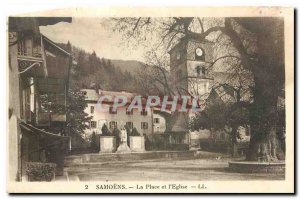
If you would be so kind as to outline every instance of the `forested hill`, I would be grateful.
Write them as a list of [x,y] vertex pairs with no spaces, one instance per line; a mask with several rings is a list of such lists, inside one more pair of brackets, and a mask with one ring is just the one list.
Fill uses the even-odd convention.
[[134,92],[138,92],[138,88],[136,88],[136,80],[134,76],[139,67],[143,65],[143,63],[136,61],[132,60],[128,61],[118,60],[113,60],[102,58],[94,52],[93,53],[89,53],[84,50],[74,46],[69,43],[67,44],[59,44],[64,48],[68,50],[72,49],[73,59],[77,64],[73,65],[71,72],[71,86],[75,86],[80,89],[83,88],[100,88],[104,90]]
[[116,67],[120,68],[123,72],[127,71],[134,75],[135,74],[136,74],[139,69],[144,65],[144,63],[134,60],[111,60],[111,63]]

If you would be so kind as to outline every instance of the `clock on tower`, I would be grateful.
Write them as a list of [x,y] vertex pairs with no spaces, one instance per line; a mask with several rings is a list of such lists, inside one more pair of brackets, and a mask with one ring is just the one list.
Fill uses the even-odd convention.
[[213,42],[207,41],[201,41],[201,42],[184,37],[183,39],[169,51],[170,56],[170,60],[171,74],[173,78],[173,85],[177,86],[178,94],[182,95],[187,93],[199,98],[200,99],[205,99],[208,95],[211,89],[213,81],[212,75],[210,67],[210,63],[213,62]]

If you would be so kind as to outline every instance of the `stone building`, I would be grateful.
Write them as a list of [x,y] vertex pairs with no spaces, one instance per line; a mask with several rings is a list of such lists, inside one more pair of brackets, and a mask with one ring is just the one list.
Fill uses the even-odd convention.
[[[134,126],[141,135],[149,135],[155,133],[164,133],[166,128],[165,126],[165,118],[156,111],[154,112],[153,108],[144,109],[141,111],[135,108],[130,112],[128,111],[128,107],[132,100],[137,94],[125,92],[117,92],[100,90],[90,89],[83,89],[82,91],[86,95],[87,107],[85,110],[86,113],[93,117],[89,125],[91,127],[85,130],[85,135],[90,136],[94,132],[101,135],[102,134],[101,129],[105,123],[109,129],[112,130],[115,128],[121,129],[120,128],[126,125],[130,126],[132,129]],[[114,98],[118,96],[122,96],[127,98],[127,104],[124,106],[118,107],[116,111],[113,111],[112,106],[113,106]],[[97,107],[98,100],[102,96],[110,96],[111,98],[102,102],[101,105],[104,109],[108,109],[108,112],[99,111]]]
[[198,98],[198,99],[203,100],[207,97],[211,89],[213,83],[213,79],[211,67],[211,63],[213,60],[213,43],[209,41],[200,42],[195,40],[193,40],[186,38],[182,38],[180,42],[169,51],[170,57],[170,69],[173,82],[172,83],[180,95],[191,95]]
[[[198,102],[201,113],[209,103],[213,103],[216,101],[220,101],[223,103],[234,103],[236,100],[237,94],[234,90],[222,85],[229,85],[239,87],[242,80],[243,85],[240,94],[239,92],[240,100],[249,101],[251,97],[249,86],[252,82],[251,75],[245,71],[238,75],[237,79],[234,75],[228,72],[215,71],[213,64],[218,53],[214,48],[214,43],[206,40],[202,41],[197,41],[184,36],[169,52],[170,56],[170,70],[172,82],[172,85],[174,85],[178,95],[188,95],[199,100]],[[191,111],[187,113],[177,113],[173,114],[174,125],[170,130],[175,141],[176,142],[189,144],[191,147],[198,144],[201,140],[228,141],[228,135],[223,132],[211,132],[206,129],[190,132],[188,126],[191,117],[196,116]],[[242,134],[245,134],[241,127]],[[248,138],[248,134],[244,136]]]
[[[175,87],[178,95],[184,95],[191,96],[199,101],[200,107],[203,111],[206,98],[208,97],[210,92],[213,85],[213,75],[212,70],[210,66],[213,61],[214,57],[213,48],[213,43],[209,41],[205,41],[201,42],[184,37],[180,41],[177,45],[176,45],[169,51],[170,57],[170,71],[172,79],[172,83]],[[190,117],[194,116],[194,113],[190,112],[186,113],[178,113],[173,114],[173,118],[174,122],[173,126],[170,130],[172,133],[173,142],[177,144],[185,143],[186,144],[190,144],[190,137],[188,127]]]
[[[139,134],[145,136],[145,142],[146,150],[154,150],[165,149],[165,147],[169,142],[167,131],[168,127],[167,119],[170,114],[166,111],[162,112],[159,108],[153,107],[141,111],[134,107],[131,112],[128,112],[128,108],[131,101],[137,94],[125,92],[117,92],[100,90],[90,89],[83,89],[82,91],[86,95],[87,107],[85,111],[88,115],[93,117],[89,124],[90,128],[86,129],[84,135],[84,139],[88,140],[94,131],[98,135],[102,134],[101,130],[104,124],[105,124],[111,132],[115,128],[121,129],[125,125],[136,128]],[[127,98],[127,104],[116,109],[115,113],[112,109],[113,104],[115,96],[122,96]],[[111,96],[110,100],[106,100],[101,103],[102,108],[110,110],[107,112],[100,111],[97,107],[98,100],[102,96]],[[145,107],[146,103],[146,98],[142,98],[142,106]]]
[[167,129],[166,124],[167,121],[166,120],[165,115],[169,113],[164,113],[159,110],[153,109],[153,132],[156,134],[161,134],[165,133],[166,129]]

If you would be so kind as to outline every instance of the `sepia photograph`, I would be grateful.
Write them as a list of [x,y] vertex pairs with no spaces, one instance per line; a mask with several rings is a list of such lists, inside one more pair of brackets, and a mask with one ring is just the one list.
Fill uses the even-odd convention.
[[[164,15],[152,8],[133,13],[134,9],[115,9],[111,11],[95,12],[91,9],[68,9],[48,11],[7,17],[7,87],[8,91],[7,148],[8,163],[7,172],[8,193],[28,192],[79,192],[83,193],[146,192],[188,192],[192,193],[211,192],[270,192],[294,192],[294,54],[293,31],[294,10],[290,8],[220,8],[187,8],[165,9]],[[67,185],[66,190],[58,188]],[[274,186],[264,190],[264,186]],[[238,186],[229,188],[231,184]]]

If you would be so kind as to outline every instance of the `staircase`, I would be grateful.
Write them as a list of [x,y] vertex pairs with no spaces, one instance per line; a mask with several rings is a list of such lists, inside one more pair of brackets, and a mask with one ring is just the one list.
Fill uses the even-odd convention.
[[78,180],[80,177],[89,176],[89,175],[94,176],[105,174],[112,171],[119,171],[119,168],[130,168],[130,169],[134,168],[138,169],[137,165],[148,165],[165,162],[185,160],[204,159],[215,159],[225,155],[216,153],[203,151],[198,151],[147,151],[143,152],[121,153],[108,153],[73,155],[65,157],[65,165],[64,172],[67,177],[68,181]]
[[148,160],[162,159],[163,160],[185,159],[192,159],[197,157],[197,152],[195,151],[152,151],[148,152],[144,152],[123,153],[115,153],[91,154],[75,155],[67,156],[65,159],[65,167],[77,167],[90,165],[91,166],[114,163],[128,162]]

